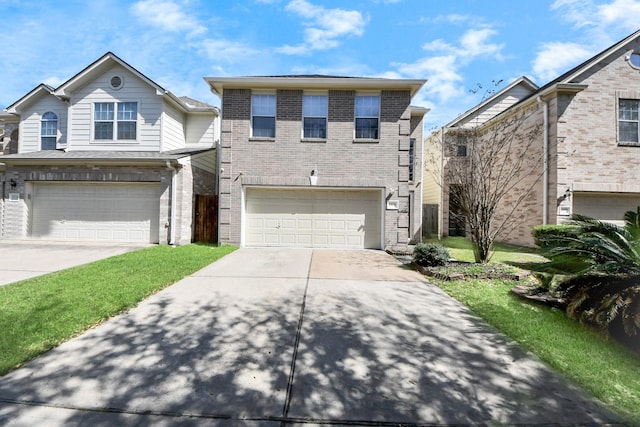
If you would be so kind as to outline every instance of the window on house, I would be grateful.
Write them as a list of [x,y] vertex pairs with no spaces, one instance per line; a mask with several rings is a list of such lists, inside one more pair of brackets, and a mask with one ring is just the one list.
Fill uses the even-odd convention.
[[303,100],[303,138],[315,138],[326,139],[327,133],[328,99],[326,95],[304,95]]
[[634,52],[630,54],[628,58],[629,62],[632,66],[636,68],[640,68],[640,53],[636,52]]
[[41,150],[55,150],[57,141],[58,118],[56,114],[52,112],[47,112],[42,115],[41,121]]
[[414,170],[415,148],[415,138],[410,138],[409,143],[409,181],[413,181],[414,179]]
[[256,94],[252,96],[252,137],[262,137],[275,138],[276,99],[275,95]]
[[619,141],[624,142],[639,142],[639,134],[640,130],[639,123],[639,108],[640,100],[620,99],[619,102],[618,116],[619,134]]
[[447,138],[448,149],[451,157],[467,157],[467,138],[463,135],[453,135]]
[[119,103],[107,102],[95,103],[94,108],[94,139],[99,140],[135,140],[137,137],[137,102],[123,102]]
[[137,103],[133,102],[117,103],[117,140],[136,140],[137,115]]
[[379,139],[379,123],[380,97],[376,95],[358,95],[355,99],[355,139]]

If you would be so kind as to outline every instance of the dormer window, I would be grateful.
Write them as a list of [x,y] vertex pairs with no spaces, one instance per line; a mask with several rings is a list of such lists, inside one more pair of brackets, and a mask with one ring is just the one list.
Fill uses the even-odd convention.
[[137,102],[121,102],[117,103],[111,102],[94,103],[94,140],[137,140]]
[[56,114],[52,112],[47,112],[42,115],[41,122],[41,150],[55,150],[57,141],[58,118]]

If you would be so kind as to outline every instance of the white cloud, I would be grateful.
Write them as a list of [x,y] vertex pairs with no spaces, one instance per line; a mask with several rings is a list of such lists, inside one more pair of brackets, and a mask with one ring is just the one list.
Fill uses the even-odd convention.
[[533,62],[533,73],[540,81],[545,82],[557,77],[561,74],[594,54],[591,50],[581,45],[574,43],[551,42],[543,45]]
[[490,28],[483,28],[481,29],[472,29],[467,31],[462,37],[460,41],[461,43],[461,47],[467,55],[470,55],[475,57],[484,55],[491,56],[497,59],[501,60],[502,58],[501,52],[505,45],[503,44],[488,43],[488,39],[496,33],[496,31]]
[[132,13],[143,21],[169,31],[176,32],[186,32],[192,35],[203,34],[207,29],[199,23],[197,19],[191,16],[182,10],[180,6],[171,0],[141,0],[132,5],[131,9]]
[[447,55],[423,58],[416,62],[408,64],[404,63],[396,63],[392,64],[397,70],[399,76],[418,78],[427,78],[428,80],[424,88],[424,92],[432,97],[437,97],[441,103],[462,95],[465,91],[458,85],[464,80],[457,70],[459,67],[456,55]]
[[422,49],[428,51],[444,51],[455,52],[456,48],[452,45],[447,43],[441,39],[437,39],[426,43],[422,45]]
[[[590,0],[556,0],[551,6],[551,10],[557,13],[561,19],[571,24],[575,37],[579,37],[580,42],[547,42],[541,45],[535,58],[532,62],[532,74],[541,81],[545,82],[555,78],[602,50],[607,48],[638,28],[637,20],[640,15],[640,0],[613,0],[606,2]],[[568,30],[567,34],[572,35]]]
[[638,27],[638,19],[640,16],[640,1],[634,0],[615,0],[609,4],[598,5],[597,9],[602,25],[613,25],[625,27],[628,31],[635,31]]
[[298,15],[304,19],[303,25],[305,26],[304,35],[305,44],[296,46],[286,45],[277,49],[278,53],[293,54],[303,54],[315,50],[326,50],[339,46],[341,38],[349,36],[359,36],[363,34],[366,21],[360,12],[354,10],[334,9],[328,9],[321,6],[317,6],[305,0],[292,0],[286,5],[285,10]]
[[551,10],[559,11],[561,18],[565,21],[572,23],[575,28],[579,28],[587,26],[593,26],[596,22],[594,12],[595,7],[591,0],[556,0],[551,6]]
[[254,48],[240,42],[222,39],[205,39],[198,44],[201,50],[210,60],[218,62],[225,62],[229,63],[245,61],[248,57],[252,57],[260,52]]

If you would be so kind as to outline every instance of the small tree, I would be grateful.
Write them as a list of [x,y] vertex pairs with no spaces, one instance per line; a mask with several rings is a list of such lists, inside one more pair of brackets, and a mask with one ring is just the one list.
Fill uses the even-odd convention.
[[485,263],[490,259],[493,244],[498,236],[504,235],[513,229],[517,223],[517,213],[523,202],[529,197],[544,173],[544,148],[540,136],[542,132],[542,120],[534,117],[538,111],[538,105],[521,109],[514,108],[484,122],[479,115],[467,121],[460,127],[443,129],[438,136],[443,160],[440,167],[433,167],[441,177],[440,183],[449,196],[450,206],[456,206],[458,211],[466,220],[465,224],[473,244],[475,261]]

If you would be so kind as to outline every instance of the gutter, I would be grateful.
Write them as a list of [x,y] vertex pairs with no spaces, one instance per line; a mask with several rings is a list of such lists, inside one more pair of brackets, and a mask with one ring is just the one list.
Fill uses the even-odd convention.
[[171,164],[169,160],[166,160],[166,168],[172,171],[171,186],[170,204],[169,241],[169,245],[175,246],[175,236],[176,214],[176,196],[177,192],[176,188],[177,176],[177,169]]

